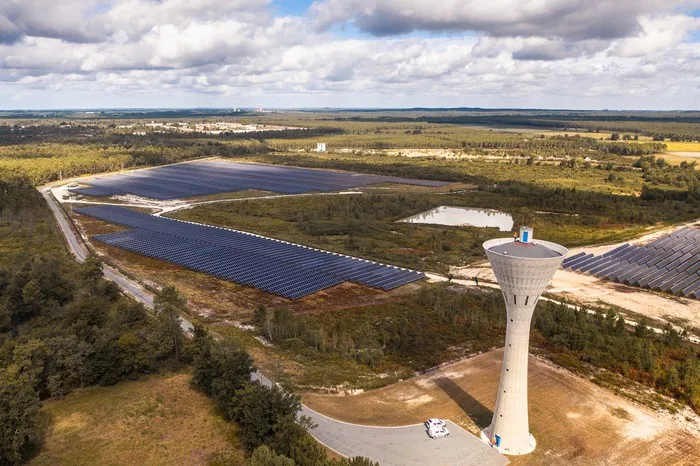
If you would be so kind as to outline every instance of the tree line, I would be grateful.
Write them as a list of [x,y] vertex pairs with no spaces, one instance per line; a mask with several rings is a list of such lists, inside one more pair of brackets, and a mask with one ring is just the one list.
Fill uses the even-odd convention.
[[248,466],[268,466],[272,465],[289,466],[374,466],[378,464],[361,457],[337,460],[328,459],[325,451],[307,431],[315,426],[309,417],[299,415],[302,406],[299,397],[274,384],[268,387],[257,381],[250,381],[255,369],[252,358],[246,351],[231,342],[214,340],[203,326],[195,326],[193,342],[193,372],[192,385],[212,399],[221,415],[226,419],[241,425],[241,439],[247,450],[252,453],[248,461]]
[[[330,313],[297,316],[282,308],[268,309],[261,307],[255,312],[253,320],[262,336],[283,348],[294,350],[295,354],[306,351],[354,360],[376,370],[382,370],[400,364],[414,371],[420,371],[452,359],[502,346],[505,334],[506,318],[502,294],[488,290],[474,291],[457,290],[448,284],[423,288],[398,302]],[[683,402],[700,414],[700,349],[687,340],[687,335],[668,326],[661,335],[651,331],[645,322],[631,328],[626,325],[623,318],[610,309],[592,314],[549,302],[539,302],[535,313],[531,343],[535,349],[559,364],[577,372],[589,374],[592,368],[601,368],[621,375]]]

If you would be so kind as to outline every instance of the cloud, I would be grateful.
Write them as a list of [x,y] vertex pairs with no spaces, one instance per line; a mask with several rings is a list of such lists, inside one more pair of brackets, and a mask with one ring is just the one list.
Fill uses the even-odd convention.
[[[270,0],[63,0],[6,0],[0,4],[0,107],[12,105],[12,96],[24,95],[22,102],[61,102],[61,96],[86,96],[79,106],[130,105],[160,105],[190,102],[194,105],[222,105],[229,100],[236,106],[286,102],[302,106],[372,105],[499,106],[553,106],[580,105],[612,107],[611,102],[653,103],[639,95],[663,96],[666,106],[676,102],[683,107],[699,101],[700,45],[686,42],[689,33],[698,28],[698,21],[660,1],[539,0],[535,1],[493,0],[486,2],[445,0],[438,5],[416,0],[356,0],[316,2],[306,15],[275,17]],[[329,26],[350,23],[369,33],[346,36]],[[404,32],[415,30],[453,33],[403,36]],[[471,31],[479,34],[462,34],[457,31]]]
[[626,57],[640,57],[667,48],[675,46],[681,42],[689,32],[700,29],[700,19],[682,15],[656,17],[640,17],[640,30],[635,36],[625,38],[616,43],[611,53],[615,55]]
[[453,31],[475,31],[494,36],[555,37],[573,40],[600,39],[613,39],[627,37],[639,28],[638,17],[642,15],[671,11],[697,3],[678,0],[547,0],[532,1],[512,0],[443,0],[437,3],[420,0],[316,0],[310,10],[320,28],[327,28],[334,24],[351,22],[362,31],[379,36],[400,34],[419,30],[436,32]]
[[207,22],[233,19],[251,24],[267,22],[270,16],[267,7],[271,0],[59,0],[4,0],[0,5],[0,42],[11,43],[16,42],[27,36],[58,39],[72,43],[99,43],[107,40],[134,41],[147,34],[155,27],[168,24],[177,27],[183,27],[192,22]]

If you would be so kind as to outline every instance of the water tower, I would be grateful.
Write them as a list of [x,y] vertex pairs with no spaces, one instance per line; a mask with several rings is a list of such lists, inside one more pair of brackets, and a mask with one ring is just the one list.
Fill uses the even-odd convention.
[[503,454],[516,455],[528,454],[535,449],[536,441],[529,431],[528,410],[528,363],[530,326],[535,306],[540,296],[545,290],[568,251],[565,247],[546,241],[534,241],[531,227],[521,227],[519,236],[514,239],[504,238],[487,241],[483,245],[503,294],[507,312],[507,324],[504,356],[499,388],[492,421],[489,427],[482,432],[482,438],[495,447]]

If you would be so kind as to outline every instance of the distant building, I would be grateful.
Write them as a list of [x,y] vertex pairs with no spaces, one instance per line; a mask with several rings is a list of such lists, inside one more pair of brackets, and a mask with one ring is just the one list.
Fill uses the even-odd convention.
[[327,148],[326,143],[317,143],[316,152],[326,152],[327,150]]

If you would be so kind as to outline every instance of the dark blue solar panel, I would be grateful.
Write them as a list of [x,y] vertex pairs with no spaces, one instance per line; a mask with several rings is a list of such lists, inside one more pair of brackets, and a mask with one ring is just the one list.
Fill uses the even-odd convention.
[[297,299],[345,281],[350,281],[386,290],[425,278],[423,273],[306,247],[249,233],[153,216],[116,206],[96,206],[74,210],[75,212],[133,229],[127,231],[94,236],[95,240],[109,245],[188,268],[234,282],[250,286],[291,299]]
[[569,264],[571,264],[573,261],[586,255],[586,253],[582,252],[581,252],[569,257],[568,257],[563,261],[562,266],[564,268],[568,268]]
[[205,195],[250,189],[290,194],[296,194],[308,192],[328,192],[382,183],[393,183],[437,187],[449,184],[443,182],[333,171],[250,163],[237,163],[218,160],[205,161],[179,164],[111,175],[100,176],[84,181],[89,187],[74,189],[76,193],[93,196],[108,196],[122,194],[130,194],[162,200]]
[[696,275],[686,275],[684,280],[676,284],[671,287],[670,292],[674,294],[679,294],[682,290],[686,288],[695,282],[700,278]]
[[700,228],[692,227],[685,227],[642,246],[625,244],[602,255],[597,256],[586,253],[580,253],[567,259],[563,264],[565,268],[632,285],[651,288],[686,296],[696,297],[700,296]]

